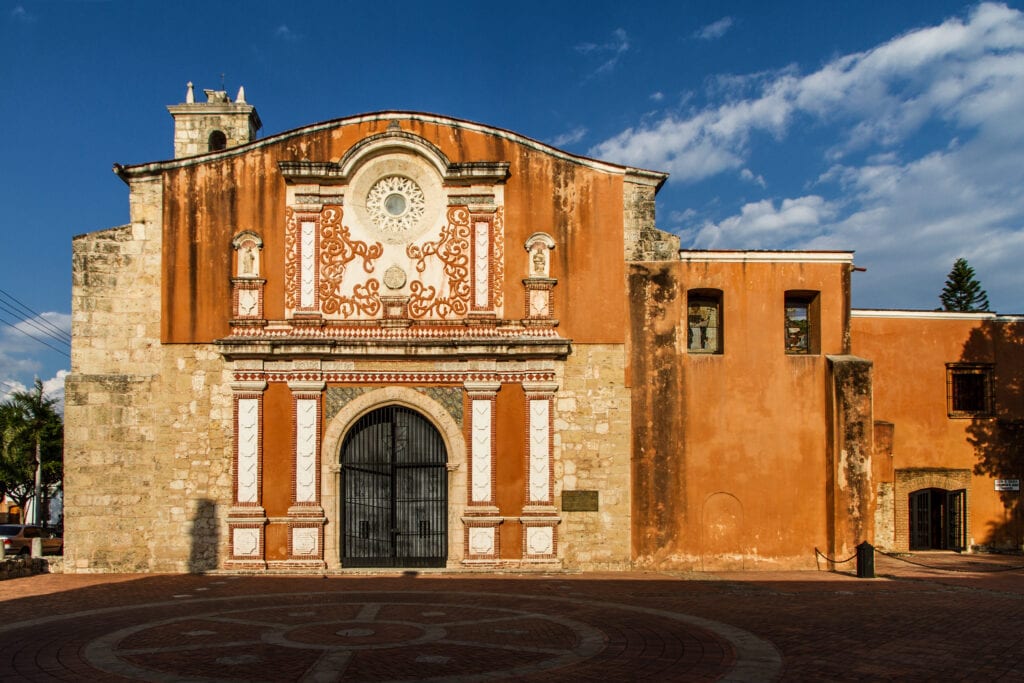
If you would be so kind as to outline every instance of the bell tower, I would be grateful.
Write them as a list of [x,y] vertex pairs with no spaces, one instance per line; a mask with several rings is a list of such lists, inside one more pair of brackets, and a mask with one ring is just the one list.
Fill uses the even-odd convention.
[[192,82],[188,82],[185,103],[167,106],[174,120],[174,159],[217,151],[251,142],[256,138],[256,133],[263,126],[254,107],[245,101],[244,88],[240,87],[236,98],[233,103],[226,91],[205,89],[206,103],[196,103]]

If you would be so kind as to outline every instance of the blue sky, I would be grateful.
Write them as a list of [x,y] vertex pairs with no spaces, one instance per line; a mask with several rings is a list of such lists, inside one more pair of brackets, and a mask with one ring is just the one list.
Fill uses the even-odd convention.
[[[39,376],[57,394],[69,359],[21,334],[11,324],[66,349],[31,324],[70,329],[71,236],[127,222],[127,188],[111,172],[112,163],[139,163],[172,157],[172,120],[164,107],[183,101],[186,83],[236,92],[241,85],[264,121],[263,137],[321,120],[392,108],[439,113],[506,128],[580,154],[672,173],[658,199],[658,224],[694,248],[839,249],[856,251],[855,307],[932,309],[954,259],[968,257],[996,311],[1024,313],[1024,5],[907,0],[900,2],[589,2],[447,3],[40,1],[0,0],[0,122],[5,133],[0,176],[0,322],[0,395]],[[5,292],[36,314],[14,307]]]

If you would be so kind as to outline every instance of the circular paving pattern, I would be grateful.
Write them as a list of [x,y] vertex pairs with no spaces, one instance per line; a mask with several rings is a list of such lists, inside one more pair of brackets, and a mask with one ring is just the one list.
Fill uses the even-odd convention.
[[[351,592],[258,595],[222,598],[181,595],[178,601],[97,610],[10,624],[0,638],[17,633],[22,643],[39,643],[38,634],[59,630],[76,635],[59,646],[40,644],[35,653],[19,650],[15,659],[38,661],[48,647],[60,647],[54,657],[85,678],[152,681],[405,681],[582,680],[762,680],[778,672],[779,656],[771,645],[731,626],[665,610],[557,596],[428,591]],[[55,622],[77,622],[57,627]]]

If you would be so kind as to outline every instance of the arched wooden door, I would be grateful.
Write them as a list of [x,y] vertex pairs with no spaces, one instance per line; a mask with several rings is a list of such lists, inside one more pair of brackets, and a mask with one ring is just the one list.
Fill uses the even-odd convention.
[[424,567],[445,566],[447,557],[447,455],[443,439],[435,427],[419,413],[401,406],[385,406],[361,417],[347,434],[342,445],[342,499],[343,503],[342,564],[348,567]]

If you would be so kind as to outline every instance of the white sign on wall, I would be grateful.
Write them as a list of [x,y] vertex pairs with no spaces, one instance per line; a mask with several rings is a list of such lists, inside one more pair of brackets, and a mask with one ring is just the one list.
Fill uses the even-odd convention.
[[1020,479],[996,479],[994,482],[994,490],[998,492],[1020,492]]

